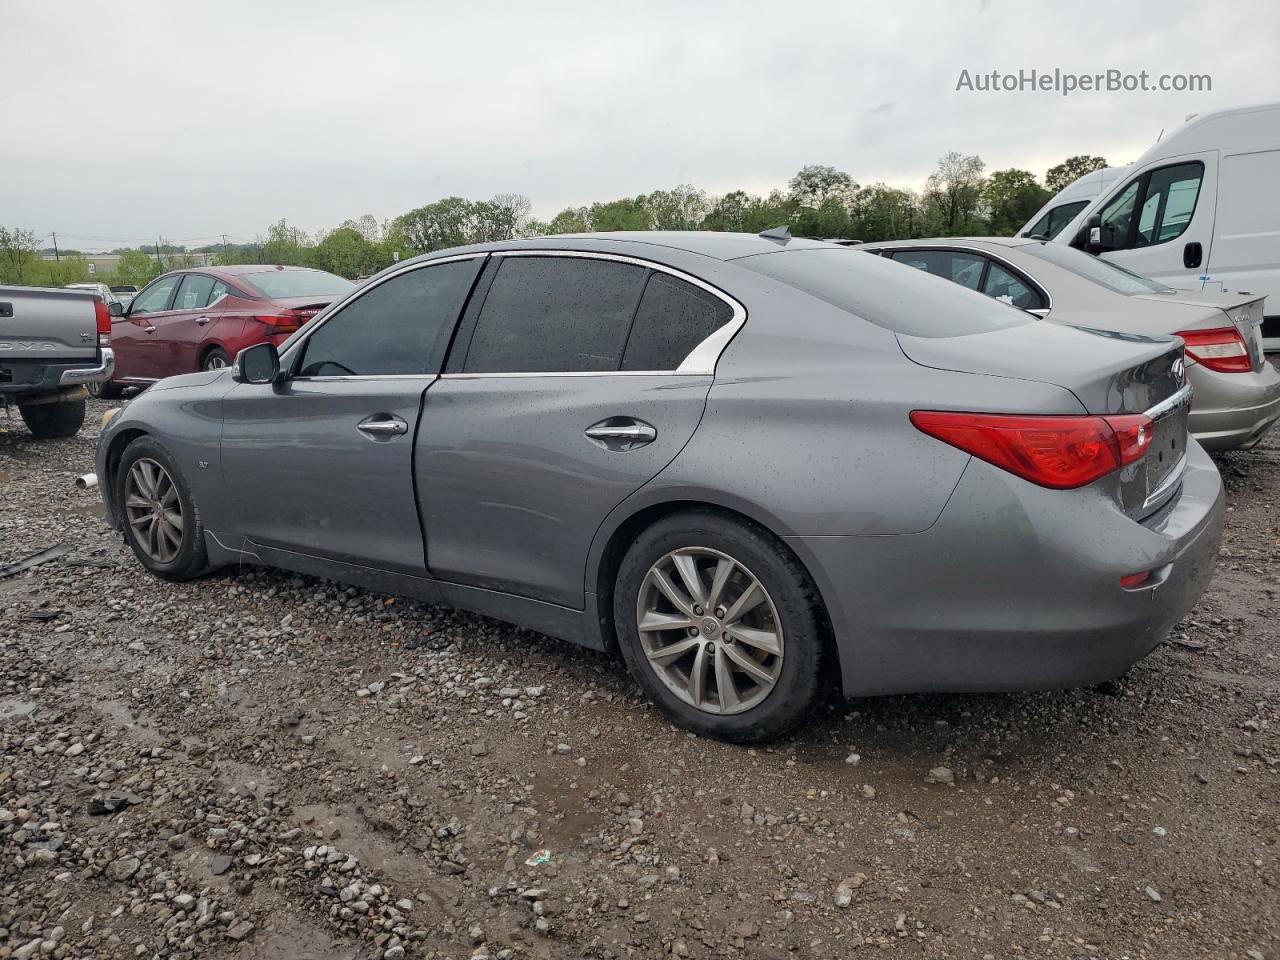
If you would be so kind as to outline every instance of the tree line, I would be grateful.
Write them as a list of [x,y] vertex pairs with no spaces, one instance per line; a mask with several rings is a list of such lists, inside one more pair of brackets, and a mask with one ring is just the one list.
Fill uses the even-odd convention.
[[[114,277],[97,277],[110,282],[141,284],[165,271],[193,263],[192,253],[213,252],[222,265],[255,263],[309,266],[353,278],[370,275],[400,259],[452,246],[530,236],[620,230],[706,230],[754,232],[786,224],[795,236],[855,239],[867,242],[933,236],[1011,235],[1055,193],[1084,174],[1108,165],[1103,157],[1077,155],[1047,170],[1042,182],[1030,171],[1014,168],[988,172],[980,156],[948,152],[918,192],[877,183],[863,186],[847,172],[825,165],[804,166],[783,188],[761,195],[735,190],[716,197],[690,185],[562,210],[547,222],[531,217],[531,201],[520,193],[501,193],[486,201],[449,196],[381,222],[368,213],[313,236],[281,219],[252,243],[215,244],[193,250],[166,244],[123,250]],[[72,252],[57,263],[41,259],[32,231],[0,229],[0,282],[57,285],[89,279],[86,259]]]

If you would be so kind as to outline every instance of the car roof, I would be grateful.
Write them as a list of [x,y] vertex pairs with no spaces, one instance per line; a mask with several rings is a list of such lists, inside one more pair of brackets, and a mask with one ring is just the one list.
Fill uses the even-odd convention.
[[942,237],[878,242],[869,242],[862,248],[869,250],[900,248],[960,246],[998,248],[1013,248],[1045,241],[1017,237]]
[[561,234],[469,245],[433,251],[412,259],[434,259],[442,256],[527,249],[594,251],[604,252],[613,249],[635,255],[637,245],[695,254],[722,261],[784,250],[809,249],[831,249],[832,243],[801,238],[768,238],[756,234],[707,231],[616,231],[591,233]]

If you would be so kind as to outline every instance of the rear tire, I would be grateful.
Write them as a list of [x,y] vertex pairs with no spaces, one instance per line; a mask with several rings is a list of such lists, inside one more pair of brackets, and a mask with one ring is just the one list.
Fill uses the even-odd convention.
[[24,422],[32,434],[40,439],[54,439],[71,437],[77,434],[83,423],[86,411],[86,402],[82,399],[77,400],[35,404],[27,406],[19,405],[19,412]]
[[[628,670],[658,707],[676,723],[699,734],[740,744],[775,738],[801,723],[827,694],[833,662],[821,602],[808,575],[783,543],[763,528],[705,509],[666,516],[638,536],[623,558],[615,582],[613,612],[616,635]],[[690,589],[688,576],[696,578],[695,590]]]
[[228,353],[221,348],[215,347],[206,354],[202,363],[202,369],[206,371],[210,370],[221,369],[230,366],[232,362]]
[[90,395],[98,399],[105,400],[110,400],[118,398],[123,394],[123,387],[112,381],[105,381],[100,383],[88,384],[88,390]]
[[125,539],[142,565],[158,577],[173,581],[189,580],[206,572],[209,566],[201,519],[185,479],[168,449],[153,437],[143,436],[131,442],[124,450],[113,480],[113,493],[123,525]]

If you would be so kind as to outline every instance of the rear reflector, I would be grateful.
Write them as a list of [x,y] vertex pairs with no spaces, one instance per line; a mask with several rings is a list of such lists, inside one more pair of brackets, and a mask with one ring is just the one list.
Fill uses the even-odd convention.
[[1177,333],[1186,343],[1185,353],[1208,369],[1223,373],[1252,371],[1252,363],[1244,339],[1234,326],[1209,330],[1196,330]]
[[102,298],[95,298],[96,326],[99,346],[107,346],[110,342],[112,319],[108,306]]
[[1145,571],[1124,576],[1120,578],[1120,586],[1124,589],[1135,589],[1140,587],[1147,583],[1151,578],[1151,571]]
[[1154,439],[1155,425],[1146,415],[1094,416],[1030,416],[938,411],[913,411],[909,417],[919,430],[1036,484],[1053,489],[1068,489],[1084,486],[1144,456]]

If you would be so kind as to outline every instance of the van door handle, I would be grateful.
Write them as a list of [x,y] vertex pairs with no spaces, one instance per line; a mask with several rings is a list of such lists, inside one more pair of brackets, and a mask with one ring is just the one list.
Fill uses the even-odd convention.
[[1192,241],[1185,244],[1183,254],[1183,261],[1184,267],[1189,269],[1199,267],[1202,262],[1203,255],[1201,242]]
[[657,432],[653,426],[643,421],[628,417],[612,417],[594,424],[586,429],[584,434],[588,440],[603,448],[618,451],[632,450],[646,445],[656,440]]

